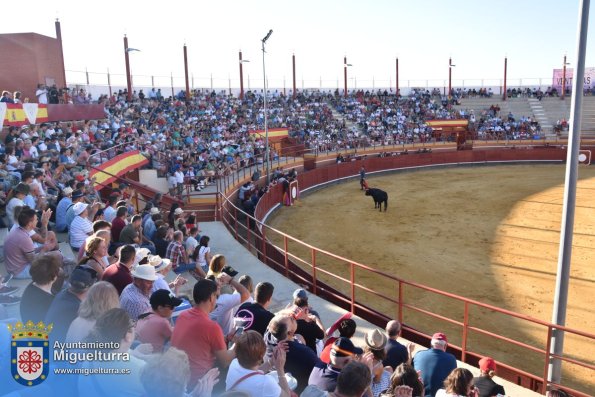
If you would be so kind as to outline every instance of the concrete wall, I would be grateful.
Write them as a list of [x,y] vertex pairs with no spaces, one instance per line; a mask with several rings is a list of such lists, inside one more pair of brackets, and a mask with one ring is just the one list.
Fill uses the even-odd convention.
[[65,86],[63,64],[60,48],[60,43],[57,39],[34,33],[19,33],[15,34],[0,34],[0,41],[0,86],[0,90],[6,90],[11,92],[18,91],[22,92],[22,99],[28,97],[31,102],[38,102],[35,93],[38,82],[50,85],[55,83],[59,88]]
[[141,169],[139,171],[139,182],[144,184],[162,193],[167,193],[168,189],[167,178],[161,178],[157,177],[157,171],[153,169],[149,169],[145,170]]

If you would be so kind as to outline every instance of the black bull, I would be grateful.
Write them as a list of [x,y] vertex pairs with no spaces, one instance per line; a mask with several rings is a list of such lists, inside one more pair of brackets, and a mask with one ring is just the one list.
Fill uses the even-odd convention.
[[388,197],[388,193],[380,189],[374,188],[369,188],[365,193],[366,196],[372,196],[373,199],[375,204],[375,208],[378,208],[380,212],[381,211],[382,203],[384,203],[384,211],[388,210],[387,209]]

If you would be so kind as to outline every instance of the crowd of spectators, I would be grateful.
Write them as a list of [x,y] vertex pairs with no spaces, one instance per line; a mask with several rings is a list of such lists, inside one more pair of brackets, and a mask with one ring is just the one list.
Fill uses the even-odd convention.
[[[158,194],[141,209],[132,203],[132,189],[124,182],[100,198],[88,171],[117,154],[137,149],[150,160],[149,166],[174,179],[170,194],[181,194],[186,183],[199,190],[235,169],[263,161],[264,141],[248,132],[263,128],[262,94],[247,92],[245,101],[223,94],[197,92],[188,103],[180,97],[165,99],[153,89],[147,96],[141,91],[128,102],[125,90],[98,100],[105,105],[105,120],[10,127],[0,147],[0,198],[8,230],[4,245],[5,277],[0,285],[0,304],[19,304],[22,321],[54,323],[52,338],[63,342],[94,341],[118,343],[117,353],[130,353],[129,377],[101,383],[84,376],[72,388],[88,394],[207,396],[214,392],[242,392],[252,396],[332,395],[337,396],[446,396],[476,393],[467,373],[456,368],[455,357],[446,352],[448,339],[441,332],[433,335],[430,349],[413,354],[415,350],[398,342],[402,325],[395,321],[388,322],[386,330],[375,329],[365,334],[363,347],[354,345],[355,322],[349,318],[338,323],[338,336],[328,332],[317,312],[310,306],[306,290],[297,290],[285,309],[272,313],[270,308],[276,286],[265,280],[254,280],[226,263],[225,253],[211,253],[210,238],[201,231],[196,215],[174,204],[166,211]],[[405,98],[360,92],[347,98],[321,93],[303,93],[294,99],[275,93],[269,103],[269,127],[290,128],[293,137],[310,148],[355,147],[364,140],[388,143],[432,140],[432,130],[424,123],[429,119],[457,119],[471,116],[452,107],[460,96],[444,97],[438,92],[415,90]],[[501,122],[494,108],[476,123],[487,134],[494,125],[513,134],[532,127],[532,121],[511,116]],[[481,396],[493,395],[495,362],[487,358],[481,381],[475,381]],[[240,202],[248,212],[267,190],[248,183],[240,189]],[[74,261],[61,251],[56,233],[67,234],[67,243],[75,257]],[[10,278],[31,280],[19,298],[14,295],[19,289],[10,285]],[[297,175],[276,168],[272,180],[282,183]],[[333,115],[333,108],[362,129],[350,129]],[[89,96],[79,91],[77,103],[88,103]],[[89,368],[100,365],[90,361]]]

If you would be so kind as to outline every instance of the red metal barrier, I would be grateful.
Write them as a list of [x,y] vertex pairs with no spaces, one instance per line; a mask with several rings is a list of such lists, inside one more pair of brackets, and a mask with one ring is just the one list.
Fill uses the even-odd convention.
[[[574,365],[595,375],[595,365],[589,361],[549,353],[549,341],[553,329],[563,330],[569,335],[574,335],[595,342],[595,334],[556,325],[521,314],[401,279],[365,265],[320,249],[264,224],[260,221],[281,202],[282,192],[280,186],[273,186],[268,194],[262,197],[256,209],[254,221],[257,228],[250,228],[250,222],[238,222],[238,216],[249,217],[222,193],[221,219],[238,240],[245,243],[254,238],[253,251],[264,263],[298,283],[310,288],[316,294],[380,326],[393,317],[393,313],[385,314],[363,302],[355,295],[360,292],[374,296],[395,308],[394,316],[404,323],[405,336],[413,340],[429,340],[429,335],[417,330],[414,324],[408,324],[403,311],[415,312],[460,328],[460,337],[460,345],[451,344],[450,349],[461,360],[476,366],[482,352],[472,350],[468,343],[471,334],[487,336],[501,342],[503,347],[517,347],[543,356],[543,373],[536,373],[499,363],[500,375],[515,383],[545,394],[547,382],[547,365],[552,358],[558,358],[568,365]],[[559,148],[506,148],[498,150],[483,150],[424,153],[381,158],[368,158],[318,169],[299,175],[300,189],[304,190],[317,185],[343,178],[358,176],[361,165],[365,164],[367,172],[417,167],[495,162],[550,161],[565,161],[566,150]],[[493,316],[497,314],[520,322],[522,329],[538,327],[546,332],[547,336],[538,347],[521,340],[503,336],[476,325],[479,317],[473,313],[483,310]],[[439,296],[445,302],[461,305],[463,313],[463,319],[450,318],[423,308],[412,297],[420,293]],[[364,274],[373,274],[396,285],[397,298],[392,298],[366,286],[361,280]],[[322,259],[348,265],[349,279],[317,265]],[[588,396],[587,391],[576,390],[566,386],[549,384],[566,390],[576,396]],[[308,253],[301,257],[297,250],[289,247],[290,243],[301,248]],[[283,241],[281,246],[274,244],[272,240]]]

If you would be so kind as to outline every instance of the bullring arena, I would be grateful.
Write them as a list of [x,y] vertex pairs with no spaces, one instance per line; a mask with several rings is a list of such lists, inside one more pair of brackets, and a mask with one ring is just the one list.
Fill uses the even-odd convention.
[[[369,177],[370,186],[378,186],[390,193],[388,213],[374,212],[370,197],[363,196],[355,179],[306,195],[297,205],[276,212],[269,222],[272,227],[288,231],[294,236],[306,242],[402,278],[435,288],[528,315],[546,321],[550,320],[555,280],[564,172],[564,166],[550,164],[434,169]],[[595,259],[593,246],[595,218],[595,170],[584,168],[579,185],[569,303],[568,326],[579,329],[595,329],[594,309],[584,301],[594,287],[595,272],[591,265]],[[529,364],[537,370],[542,361],[530,362],[525,352],[505,351],[487,341],[477,339],[477,347],[486,348],[498,360],[523,368]],[[511,323],[503,327],[498,316],[485,316],[481,324],[492,330],[522,338],[544,337],[536,330],[518,330]],[[362,284],[390,296],[395,290],[370,274]],[[441,326],[408,312],[405,318],[427,333]],[[444,308],[439,300],[422,298],[424,306],[446,315],[456,317],[456,308]],[[382,312],[390,315],[392,307],[364,294],[360,299]],[[570,339],[566,348],[581,357],[589,349],[578,341]],[[343,265],[324,262],[319,265],[341,274]]]
[[[312,288],[311,275],[316,275],[319,296],[343,295],[348,308],[352,293],[355,306],[373,317],[400,318],[413,329],[411,335],[430,334],[438,329],[449,333],[453,345],[492,356],[506,365],[534,374],[544,373],[544,354],[485,335],[485,331],[526,344],[536,349],[546,349],[547,327],[490,309],[489,305],[546,323],[550,322],[554,295],[563,193],[566,151],[559,148],[542,150],[502,148],[496,151],[440,152],[379,159],[374,156],[362,156],[352,163],[333,165],[299,175],[301,186],[306,189],[292,207],[279,207],[267,215],[265,233],[281,255],[271,265],[282,271],[286,243],[288,261],[306,272],[301,274],[303,284]],[[592,267],[595,217],[595,171],[589,166],[580,167],[567,323],[568,327],[589,332],[595,325],[592,307],[587,303],[595,278]],[[369,187],[378,187],[389,192],[388,212],[375,212],[373,200],[360,191],[358,173],[360,165],[367,167]],[[592,364],[593,346],[589,338],[566,334],[565,356]],[[582,390],[595,384],[591,370],[565,362],[564,376],[570,386]],[[487,305],[483,308],[469,303],[465,317],[465,303],[447,295],[452,294]],[[265,203],[260,210],[261,217],[277,203]],[[395,279],[406,280],[401,292]],[[487,163],[488,158],[499,158],[503,163]],[[531,159],[536,162],[513,161],[513,159]],[[349,286],[352,278],[356,287]]]

